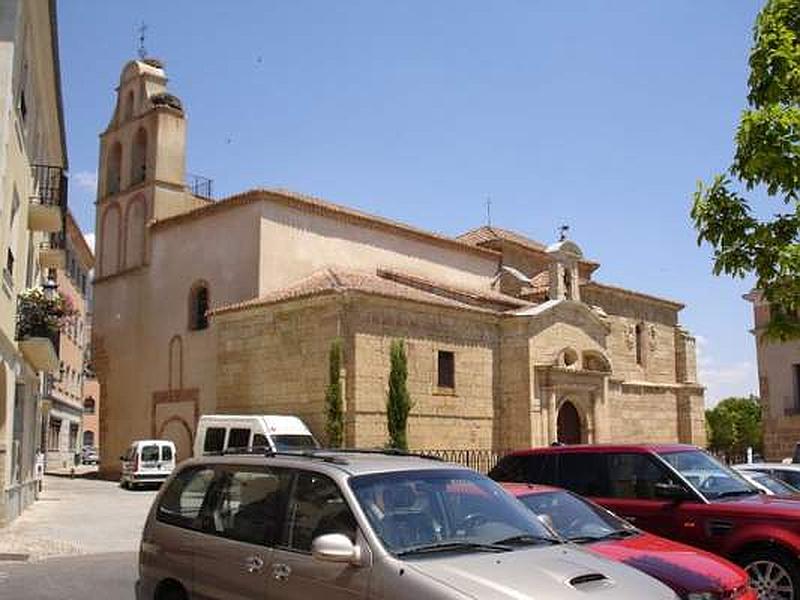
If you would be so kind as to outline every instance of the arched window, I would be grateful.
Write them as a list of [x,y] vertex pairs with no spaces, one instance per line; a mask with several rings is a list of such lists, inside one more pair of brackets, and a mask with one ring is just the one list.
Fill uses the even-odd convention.
[[94,446],[94,432],[89,430],[85,430],[83,434],[83,446]]
[[106,195],[114,194],[120,191],[121,166],[122,158],[122,147],[120,143],[116,142],[112,146],[107,159],[106,182]]
[[572,278],[571,271],[569,267],[565,266],[563,275],[564,295],[565,299],[572,300]]
[[85,414],[95,414],[95,400],[91,397],[87,397],[84,401],[83,406],[83,410]]
[[189,299],[189,330],[202,330],[208,328],[208,321],[207,312],[209,308],[209,296],[208,285],[204,282],[199,282],[192,286]]
[[119,247],[121,212],[118,204],[115,201],[104,211],[101,226],[100,239],[100,276],[106,276],[116,272],[119,267]]
[[134,138],[131,159],[131,185],[139,183],[145,180],[147,173],[147,132],[144,128],[140,128],[137,132]]
[[644,327],[642,323],[638,323],[635,327],[635,343],[636,361],[639,366],[643,365],[644,361]]

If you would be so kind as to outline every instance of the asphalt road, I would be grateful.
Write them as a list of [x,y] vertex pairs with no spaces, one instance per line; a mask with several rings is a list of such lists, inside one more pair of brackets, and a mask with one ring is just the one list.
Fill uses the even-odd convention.
[[0,563],[0,599],[5,600],[135,600],[134,586],[137,576],[137,552],[115,552],[109,553],[53,558],[38,563]]

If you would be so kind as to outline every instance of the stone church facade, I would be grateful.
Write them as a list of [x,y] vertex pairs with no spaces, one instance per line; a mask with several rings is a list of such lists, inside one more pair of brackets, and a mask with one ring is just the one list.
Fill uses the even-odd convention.
[[118,457],[133,438],[164,437],[175,440],[180,457],[189,455],[198,416],[209,412],[297,414],[324,440],[324,394],[328,376],[328,351],[334,338],[342,341],[347,446],[382,446],[387,440],[385,409],[390,343],[397,338],[406,342],[410,392],[414,403],[409,422],[409,442],[414,449],[521,448],[554,442],[675,441],[704,444],[703,389],[696,379],[694,340],[678,323],[679,303],[595,281],[598,264],[587,259],[575,242],[565,240],[546,246],[511,231],[484,226],[453,239],[286,190],[255,189],[214,202],[185,184],[185,113],[179,100],[166,91],[166,76],[159,61],[128,62],[122,72],[114,114],[101,139],[97,209],[98,269],[95,282],[94,361],[104,401],[101,407],[102,471],[111,476],[119,470]]

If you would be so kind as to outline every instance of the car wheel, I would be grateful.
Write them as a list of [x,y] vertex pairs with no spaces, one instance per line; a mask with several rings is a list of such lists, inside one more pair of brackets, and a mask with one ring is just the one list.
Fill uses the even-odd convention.
[[186,593],[180,585],[176,584],[173,584],[164,586],[157,592],[156,599],[159,600],[186,600],[187,597]]
[[765,549],[750,552],[741,557],[739,563],[745,570],[750,578],[750,584],[755,590],[759,600],[800,600],[800,569],[795,561],[785,553],[777,549]]

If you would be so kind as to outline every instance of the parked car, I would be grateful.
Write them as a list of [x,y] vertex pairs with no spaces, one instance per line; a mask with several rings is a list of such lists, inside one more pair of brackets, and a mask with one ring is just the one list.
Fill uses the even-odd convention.
[[96,465],[99,461],[99,455],[96,447],[90,446],[84,446],[81,451],[81,460],[82,464],[92,464]]
[[120,485],[130,489],[149,484],[161,483],[171,474],[175,467],[175,447],[173,441],[156,439],[154,440],[137,440],[130,445],[125,455],[120,457],[122,464]]
[[790,463],[765,463],[750,463],[737,465],[737,469],[749,472],[765,473],[788,484],[794,488],[800,488],[800,464]]
[[296,416],[274,415],[202,415],[199,420],[194,447],[194,455],[198,456],[207,453],[218,453],[233,449],[243,449],[259,447],[273,451],[299,451],[318,448],[319,444],[303,421]]
[[755,591],[749,587],[747,574],[739,567],[716,555],[642,531],[604,508],[571,492],[548,486],[511,483],[503,486],[566,540],[583,545],[588,549],[609,558],[621,561],[660,580],[670,587],[683,599],[706,598],[719,598],[743,600],[756,600]]
[[634,569],[563,542],[494,482],[474,471],[427,458],[389,454],[320,450],[303,453],[210,455],[189,459],[165,484],[153,504],[143,530],[139,559],[138,600],[184,600],[190,598],[289,598],[434,600],[479,598],[483,600],[604,600],[678,600],[674,592],[658,581]]
[[556,446],[516,452],[502,459],[489,475],[497,481],[542,483],[562,487],[589,498],[646,531],[721,555],[744,567],[760,599],[798,600],[800,592],[800,500],[761,494],[734,471],[697,447],[685,445],[641,445]]
[[787,497],[800,496],[800,490],[779,479],[769,474],[755,470],[746,469],[741,466],[734,467],[741,476],[760,491],[768,495],[787,496]]

